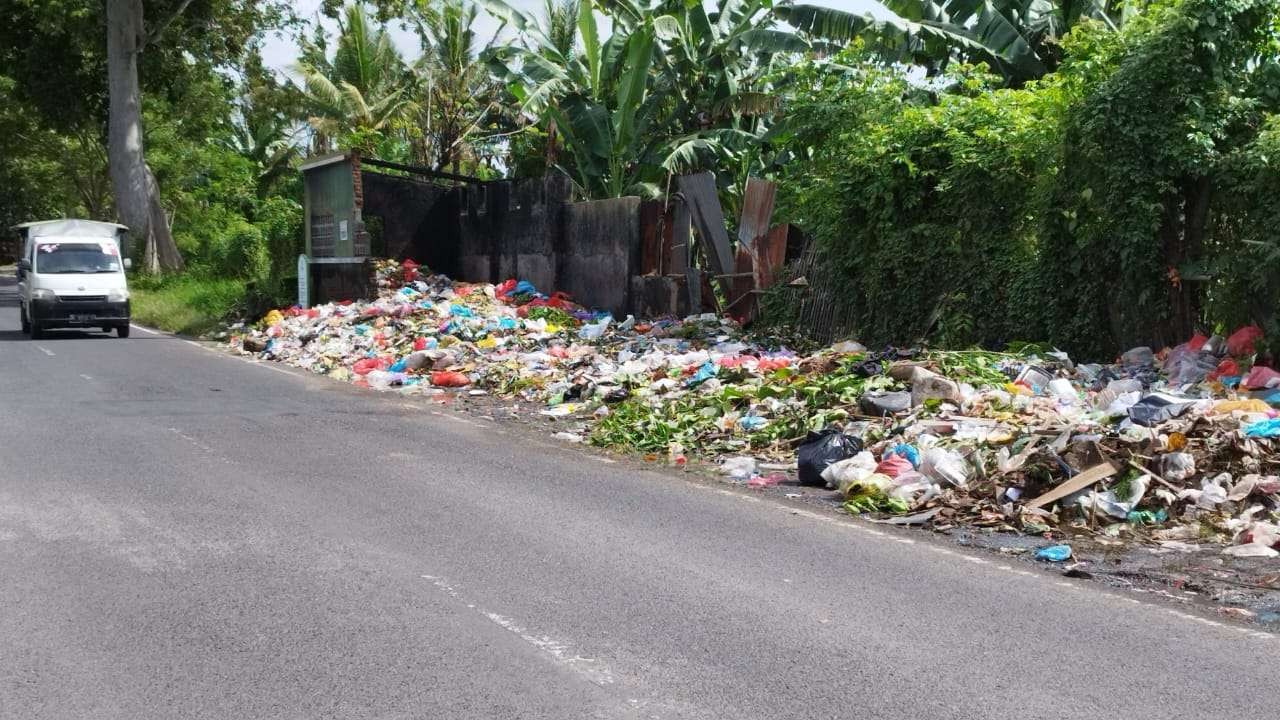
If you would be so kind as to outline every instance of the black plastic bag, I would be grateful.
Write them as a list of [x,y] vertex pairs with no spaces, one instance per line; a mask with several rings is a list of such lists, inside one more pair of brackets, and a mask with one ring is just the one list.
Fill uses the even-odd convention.
[[1179,416],[1187,409],[1196,403],[1194,399],[1181,398],[1162,393],[1153,393],[1143,398],[1128,409],[1128,416],[1133,423],[1148,427],[1155,426]]
[[811,432],[797,451],[800,484],[810,486],[826,486],[821,475],[830,465],[853,456],[862,450],[862,443],[858,437],[845,434],[837,428],[829,427],[819,432]]

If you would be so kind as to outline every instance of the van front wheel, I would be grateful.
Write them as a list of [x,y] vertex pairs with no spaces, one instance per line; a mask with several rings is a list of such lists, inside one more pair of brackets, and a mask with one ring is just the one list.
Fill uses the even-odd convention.
[[44,338],[45,332],[43,328],[39,324],[32,322],[30,325],[30,333],[32,339],[40,339]]
[[130,333],[130,326],[127,324],[116,326],[117,337],[122,338],[128,338]]

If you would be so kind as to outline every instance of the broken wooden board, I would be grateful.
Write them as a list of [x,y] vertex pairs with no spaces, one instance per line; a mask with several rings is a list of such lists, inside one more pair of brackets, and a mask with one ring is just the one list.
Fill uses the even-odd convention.
[[707,257],[714,275],[726,275],[734,272],[734,258],[725,226],[724,216],[718,198],[714,177],[709,171],[693,175],[683,176],[678,179],[679,190],[683,196],[693,223],[703,244],[707,247]]
[[678,201],[672,205],[672,261],[671,274],[684,276],[684,285],[690,314],[699,313],[702,304],[701,295],[701,276],[695,265],[695,249],[691,241],[689,208],[686,202]]
[[670,227],[666,219],[666,205],[661,201],[643,201],[640,206],[640,263],[635,274],[642,276],[654,274],[664,275],[669,265],[663,246],[669,246],[670,238]]
[[1104,462],[1087,469],[1068,479],[1058,486],[1025,504],[1028,508],[1038,508],[1058,500],[1088,487],[1099,481],[1118,473],[1117,468],[1109,462]]
[[739,245],[735,254],[735,266],[734,277],[729,278],[730,291],[728,305],[726,309],[729,315],[740,322],[745,322],[753,317],[756,303],[755,296],[751,293],[755,286],[753,269],[754,261],[753,256],[746,247]]

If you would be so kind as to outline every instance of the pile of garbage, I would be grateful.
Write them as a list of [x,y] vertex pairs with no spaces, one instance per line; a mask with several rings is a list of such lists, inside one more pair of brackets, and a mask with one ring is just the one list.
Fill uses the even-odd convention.
[[691,456],[716,461],[725,474],[754,488],[798,482],[832,490],[846,509],[940,529],[961,526],[1035,534],[1090,532],[1105,542],[1140,541],[1182,551],[1217,544],[1234,556],[1280,557],[1280,372],[1259,362],[1261,331],[1250,325],[1224,338],[1199,335],[1172,349],[1133,348],[1111,364],[1079,364],[1053,348],[1026,346],[1010,352],[869,349],[847,341],[805,355],[746,335],[734,321],[711,315],[643,322],[580,308],[563,294],[544,295],[526,281],[473,285],[427,274],[411,261],[377,263],[378,299],[273,311],[252,327],[237,326],[231,343],[238,350],[372,388],[422,394],[491,395],[530,401],[571,428],[556,437],[629,449],[682,466]]

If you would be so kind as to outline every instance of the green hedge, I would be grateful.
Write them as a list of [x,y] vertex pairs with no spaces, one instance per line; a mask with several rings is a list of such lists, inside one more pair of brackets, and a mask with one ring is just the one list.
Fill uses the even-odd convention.
[[[1257,0],[1187,0],[1151,10],[1118,33],[1085,24],[1066,39],[1064,62],[1056,73],[1019,89],[1000,89],[981,68],[955,67],[944,78],[908,80],[892,69],[874,69],[856,47],[831,60],[813,61],[794,71],[795,94],[780,142],[792,155],[780,174],[780,205],[786,217],[811,232],[826,258],[849,280],[840,298],[851,306],[862,341],[999,346],[1015,340],[1046,339],[1087,357],[1105,357],[1129,345],[1177,343],[1195,326],[1273,318],[1276,283],[1274,241],[1262,236],[1276,221],[1275,124],[1265,121],[1270,84],[1258,80],[1274,62],[1275,5]],[[1212,211],[1200,216],[1197,203],[1210,197]],[[1245,257],[1253,267],[1233,269]]]

